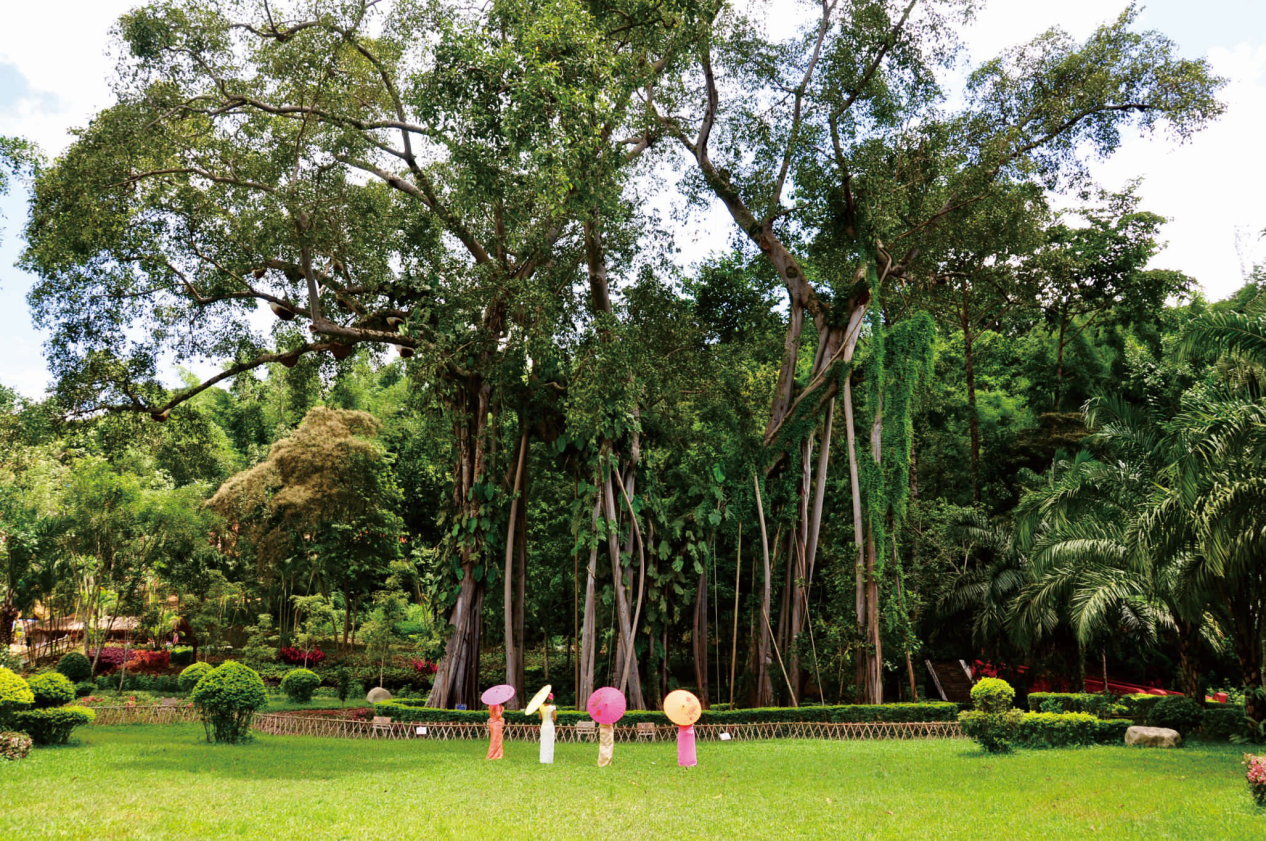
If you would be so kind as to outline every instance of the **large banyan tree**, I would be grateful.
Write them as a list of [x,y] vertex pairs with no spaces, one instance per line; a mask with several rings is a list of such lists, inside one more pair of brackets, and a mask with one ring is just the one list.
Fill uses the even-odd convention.
[[[576,537],[588,550],[579,687],[594,685],[599,549],[609,555],[614,618],[613,680],[643,706],[638,637],[653,611],[664,630],[662,591],[684,583],[654,568],[662,556],[713,544],[728,498],[742,499],[760,522],[763,572],[753,665],[756,703],[771,701],[775,618],[791,701],[801,690],[798,638],[805,624],[825,512],[850,504],[860,660],[857,681],[870,701],[882,700],[881,587],[909,484],[911,394],[928,360],[929,319],[917,315],[919,286],[966,248],[958,221],[1026,183],[1046,190],[1080,173],[1079,151],[1112,152],[1126,125],[1190,135],[1220,110],[1206,64],[1181,60],[1162,35],[1134,32],[1132,10],[1080,43],[1053,31],[974,70],[963,98],[949,103],[940,82],[957,56],[953,25],[975,5],[969,0],[828,0],[796,6],[806,28],[786,44],[769,40],[741,5],[712,0],[302,0],[162,0],[121,18],[115,104],[100,113],[37,182],[24,263],[41,277],[29,296],[38,324],[50,331],[49,362],[68,413],[135,412],[163,421],[198,392],[248,371],[389,347],[410,360],[412,375],[452,430],[451,496],[441,555],[451,568],[450,635],[431,697],[434,706],[474,703],[485,593],[502,577],[508,682],[522,684],[524,502],[531,440],[558,444],[587,489]],[[758,455],[739,458],[750,476],[711,470],[690,529],[661,522],[661,542],[649,558],[658,494],[638,491],[647,404],[691,389],[689,371],[665,375],[673,308],[645,288],[612,289],[639,254],[659,248],[636,222],[645,182],[672,183],[727,210],[756,270],[775,273],[785,289],[784,339]],[[826,501],[837,404],[844,419],[849,500]],[[190,388],[166,389],[158,374],[173,359],[210,361],[222,370]],[[696,562],[694,641],[706,681],[708,620],[706,567]],[[783,611],[773,617],[771,545],[785,560]],[[685,177],[672,181],[643,161],[679,164]]]
[[[1082,154],[1111,154],[1126,128],[1186,138],[1221,111],[1207,63],[1181,59],[1173,43],[1158,32],[1135,32],[1133,6],[1080,44],[1057,29],[999,55],[971,72],[961,101],[951,101],[942,85],[960,55],[957,31],[978,5],[970,0],[823,0],[798,5],[805,24],[799,36],[783,44],[762,39],[759,25],[730,4],[716,4],[688,65],[651,102],[666,142],[676,147],[688,188],[723,205],[749,249],[764,255],[786,288],[785,345],[764,433],[766,476],[791,473],[785,578],[791,591],[785,646],[793,650],[788,684],[800,686],[794,643],[804,626],[821,533],[836,405],[841,402],[848,460],[855,562],[855,610],[864,656],[857,659],[857,684],[868,702],[882,702],[881,582],[909,488],[911,390],[928,361],[931,327],[916,313],[919,290],[972,244],[959,234],[964,214],[993,203],[1026,182],[1048,190],[1085,175]],[[770,701],[769,633],[758,642],[762,678],[754,702]],[[857,397],[863,397],[865,417],[856,418]]]
[[[60,399],[70,412],[144,412],[159,421],[203,389],[270,363],[293,366],[312,353],[344,358],[359,345],[394,347],[414,363],[452,422],[454,452],[449,546],[459,578],[452,594],[452,633],[431,700],[438,705],[474,702],[484,589],[495,564],[487,545],[496,476],[493,417],[519,397],[497,389],[521,389],[528,348],[566,328],[574,269],[584,253],[585,229],[625,162],[646,149],[646,142],[624,142],[635,93],[664,68],[659,34],[675,28],[656,3],[496,2],[479,6],[435,0],[284,2],[153,2],[121,18],[117,103],[99,114],[37,186],[25,263],[43,278],[29,296],[39,324],[51,330],[50,357]],[[223,371],[190,388],[170,391],[157,374],[172,357],[224,363]],[[276,323],[261,327],[265,305]]]

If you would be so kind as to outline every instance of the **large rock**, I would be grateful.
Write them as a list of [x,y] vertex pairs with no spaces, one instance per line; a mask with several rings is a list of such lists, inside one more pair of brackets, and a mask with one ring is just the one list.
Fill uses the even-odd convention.
[[376,703],[388,701],[392,700],[392,695],[389,691],[382,687],[374,687],[367,693],[367,700],[371,703]]
[[1182,738],[1179,732],[1166,728],[1139,726],[1132,726],[1127,729],[1124,740],[1127,746],[1137,746],[1171,748],[1182,746]]

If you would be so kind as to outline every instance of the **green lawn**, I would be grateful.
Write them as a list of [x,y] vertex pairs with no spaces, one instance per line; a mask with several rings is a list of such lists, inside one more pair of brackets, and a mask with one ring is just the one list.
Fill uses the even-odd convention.
[[1175,752],[1107,747],[985,757],[966,741],[699,743],[699,768],[678,769],[673,744],[617,744],[613,767],[598,769],[595,745],[558,745],[555,766],[538,766],[535,744],[507,742],[505,762],[484,762],[485,744],[474,742],[375,742],[267,736],[241,747],[207,745],[197,725],[87,728],[79,731],[78,745],[38,750],[21,763],[0,763],[0,838],[384,838],[604,838],[1071,838],[1098,832],[1121,838],[1266,838],[1266,814],[1250,804],[1236,746],[1192,746]]

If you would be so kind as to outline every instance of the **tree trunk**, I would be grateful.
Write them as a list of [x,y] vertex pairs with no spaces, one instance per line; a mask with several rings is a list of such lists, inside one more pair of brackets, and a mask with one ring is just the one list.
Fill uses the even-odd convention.
[[1184,694],[1194,700],[1201,701],[1203,697],[1200,687],[1199,675],[1194,647],[1196,635],[1194,629],[1190,624],[1179,619],[1176,623],[1177,633],[1177,638]]
[[698,574],[692,631],[692,650],[697,694],[704,709],[709,708],[708,641],[709,626],[708,617],[708,596],[706,568]]
[[741,520],[738,525],[735,586],[734,595],[732,645],[730,663],[729,690],[729,704],[733,709],[736,670],[738,630],[739,622],[739,608],[742,565],[741,561],[742,539],[742,523]]
[[428,698],[427,706],[443,708],[459,705],[474,709],[478,696],[478,667],[482,638],[482,610],[486,579],[475,580],[474,571],[482,559],[484,544],[483,536],[477,524],[480,504],[474,497],[474,487],[484,480],[485,468],[485,451],[491,387],[476,376],[462,386],[463,417],[456,430],[458,452],[454,472],[452,511],[459,513],[461,526],[473,520],[477,526],[469,533],[463,528],[459,535],[462,576],[456,601],[450,614],[450,634]]
[[763,585],[760,609],[763,618],[757,620],[758,640],[756,647],[756,680],[751,704],[756,707],[767,707],[773,704],[772,684],[769,673],[771,665],[770,650],[770,636],[768,619],[771,606],[771,557],[759,480],[753,473],[758,516],[761,532],[763,567]]
[[1053,412],[1058,413],[1061,409],[1062,395],[1063,362],[1067,322],[1067,310],[1065,306],[1060,313],[1060,321],[1057,345],[1057,356],[1056,379],[1054,398]]
[[[15,604],[13,591],[9,590],[6,594],[4,602],[0,606],[0,645],[6,653],[13,640],[13,625],[20,614]],[[29,640],[27,640],[28,651],[30,647]]]
[[[526,645],[526,579],[528,514],[527,499],[530,488],[530,479],[525,477],[522,503],[519,518],[520,537],[518,541],[515,588],[516,592],[513,633],[515,642],[516,662],[515,681],[512,685],[523,690],[525,686],[525,657],[524,653]],[[545,644],[548,650],[548,634]]]
[[[514,565],[516,544],[516,537],[519,531],[519,521],[524,470],[529,439],[526,424],[519,441],[517,464],[514,476],[513,492],[506,535],[503,584],[504,602],[504,640],[506,668],[506,683],[519,689],[521,695],[522,685],[518,682],[520,671],[519,663],[521,638],[517,639],[515,634],[516,602],[516,578]],[[520,697],[517,693],[507,704],[507,708],[516,710],[520,708]]]
[[596,539],[597,525],[601,509],[600,498],[595,504],[592,516],[592,529],[591,534],[595,536],[590,552],[586,575],[585,595],[579,659],[580,677],[577,687],[576,708],[583,707],[594,690],[596,658],[596,608],[595,587],[597,571],[597,560],[599,549]]
[[[883,704],[882,669],[883,656],[881,636],[877,570],[877,546],[872,522],[866,534],[866,624],[867,632],[865,688],[866,704]],[[881,398],[876,408],[870,436],[872,457],[877,467],[882,463],[883,402]]]
[[[609,473],[603,484],[607,522],[608,550],[611,560],[618,629],[623,646],[633,647],[635,643],[632,622],[624,580],[624,574],[617,531],[618,517],[614,500],[614,477]],[[631,709],[646,709],[641,690],[637,658],[633,657],[626,660],[616,659],[617,687],[626,692]],[[625,662],[631,663],[627,672],[623,667]]]
[[[858,459],[851,388],[851,377],[845,379],[843,396],[852,504],[854,542],[856,553],[854,573],[855,611],[857,626],[857,640],[867,639],[867,605],[865,581],[865,543]],[[866,683],[866,665],[864,653],[859,652],[855,658],[855,690],[864,696]]]
[[970,436],[970,461],[972,488],[972,501],[975,506],[980,504],[980,482],[979,478],[980,444],[979,420],[976,396],[973,351],[974,339],[970,317],[967,290],[967,278],[961,280],[962,302],[960,313],[961,328],[964,336],[965,368]]

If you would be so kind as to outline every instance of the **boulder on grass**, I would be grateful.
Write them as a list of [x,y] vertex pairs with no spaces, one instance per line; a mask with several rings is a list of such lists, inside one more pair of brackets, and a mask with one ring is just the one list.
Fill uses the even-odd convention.
[[1158,747],[1167,748],[1182,747],[1182,737],[1178,731],[1166,728],[1139,726],[1132,726],[1127,729],[1124,739],[1126,746]]
[[388,701],[392,700],[392,695],[389,691],[382,687],[374,687],[367,693],[367,701],[374,704]]

